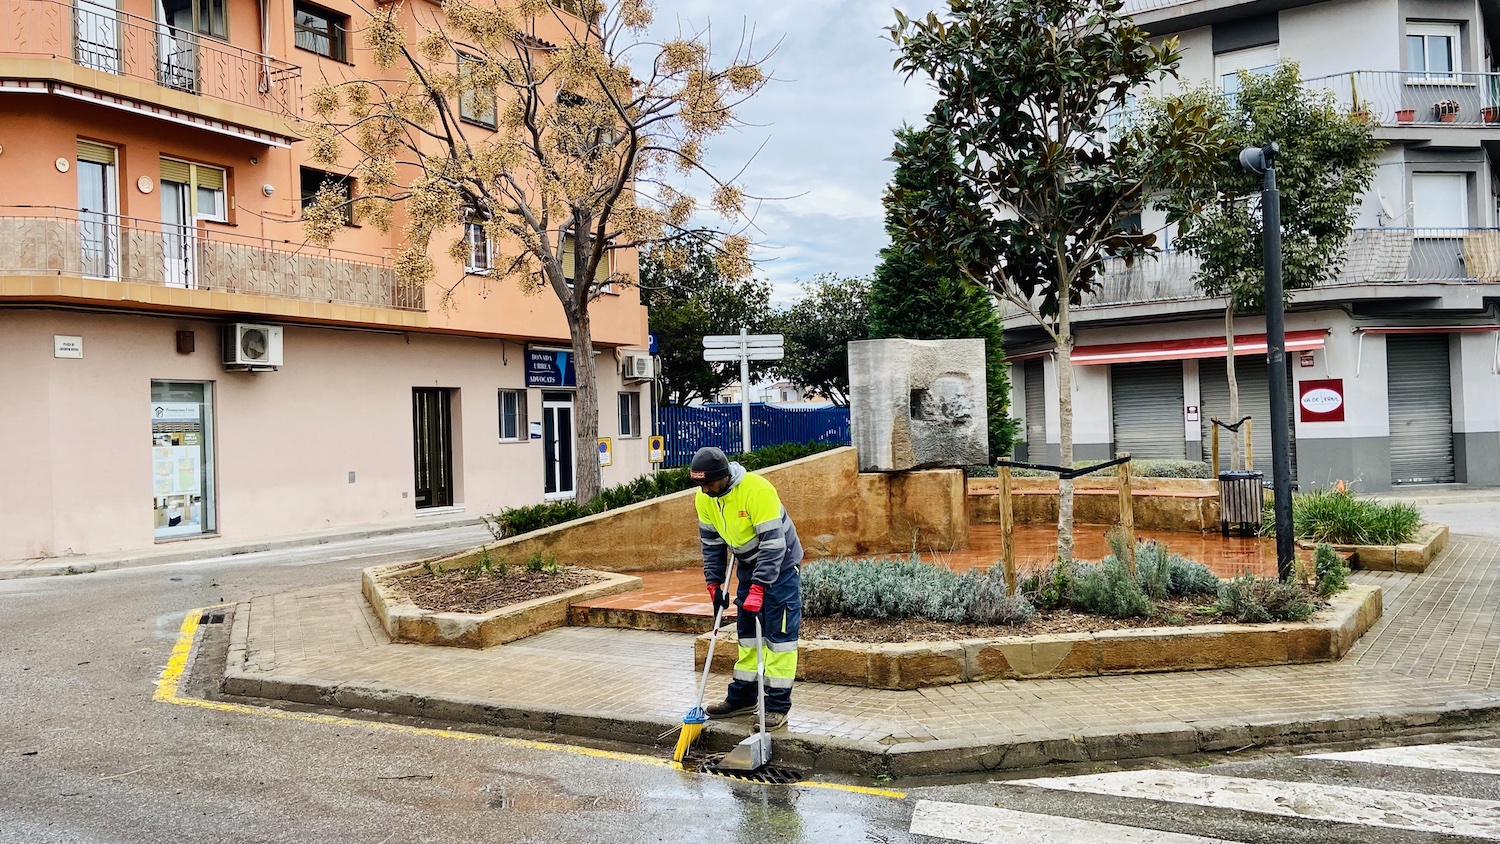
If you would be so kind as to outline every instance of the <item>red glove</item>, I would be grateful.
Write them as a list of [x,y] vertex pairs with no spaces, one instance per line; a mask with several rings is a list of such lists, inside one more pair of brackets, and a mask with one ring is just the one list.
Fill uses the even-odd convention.
[[760,584],[752,584],[742,605],[744,610],[751,613],[757,613],[761,611],[763,605],[764,595],[764,587]]

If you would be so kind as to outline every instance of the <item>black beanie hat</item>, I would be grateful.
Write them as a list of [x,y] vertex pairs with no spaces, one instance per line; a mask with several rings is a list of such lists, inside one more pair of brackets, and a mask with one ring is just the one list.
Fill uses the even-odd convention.
[[723,451],[715,447],[703,447],[698,450],[693,457],[690,466],[690,477],[693,483],[700,484],[724,478],[729,476],[729,462]]

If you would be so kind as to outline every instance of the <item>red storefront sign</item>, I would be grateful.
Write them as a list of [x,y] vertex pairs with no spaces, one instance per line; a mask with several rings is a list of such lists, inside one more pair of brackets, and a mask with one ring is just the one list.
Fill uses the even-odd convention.
[[1343,422],[1345,417],[1342,379],[1303,380],[1299,385],[1299,418],[1301,422]]

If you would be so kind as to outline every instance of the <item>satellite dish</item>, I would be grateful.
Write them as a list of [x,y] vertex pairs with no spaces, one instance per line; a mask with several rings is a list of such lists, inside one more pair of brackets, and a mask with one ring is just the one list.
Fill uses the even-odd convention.
[[1393,221],[1397,219],[1397,215],[1393,210],[1388,200],[1381,191],[1377,188],[1376,192],[1382,214],[1387,219]]

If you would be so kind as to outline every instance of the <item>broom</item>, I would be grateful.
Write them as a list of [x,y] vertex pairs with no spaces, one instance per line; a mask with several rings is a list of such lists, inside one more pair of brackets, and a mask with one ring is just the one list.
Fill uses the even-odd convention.
[[[716,607],[714,623],[695,706],[691,708],[685,716],[674,752],[674,762],[681,764],[688,750],[701,734],[708,720],[708,716],[703,705],[715,644],[717,639],[724,610],[728,606],[726,601]],[[720,590],[720,595],[727,597],[727,590],[730,574],[726,571],[726,579]]]

